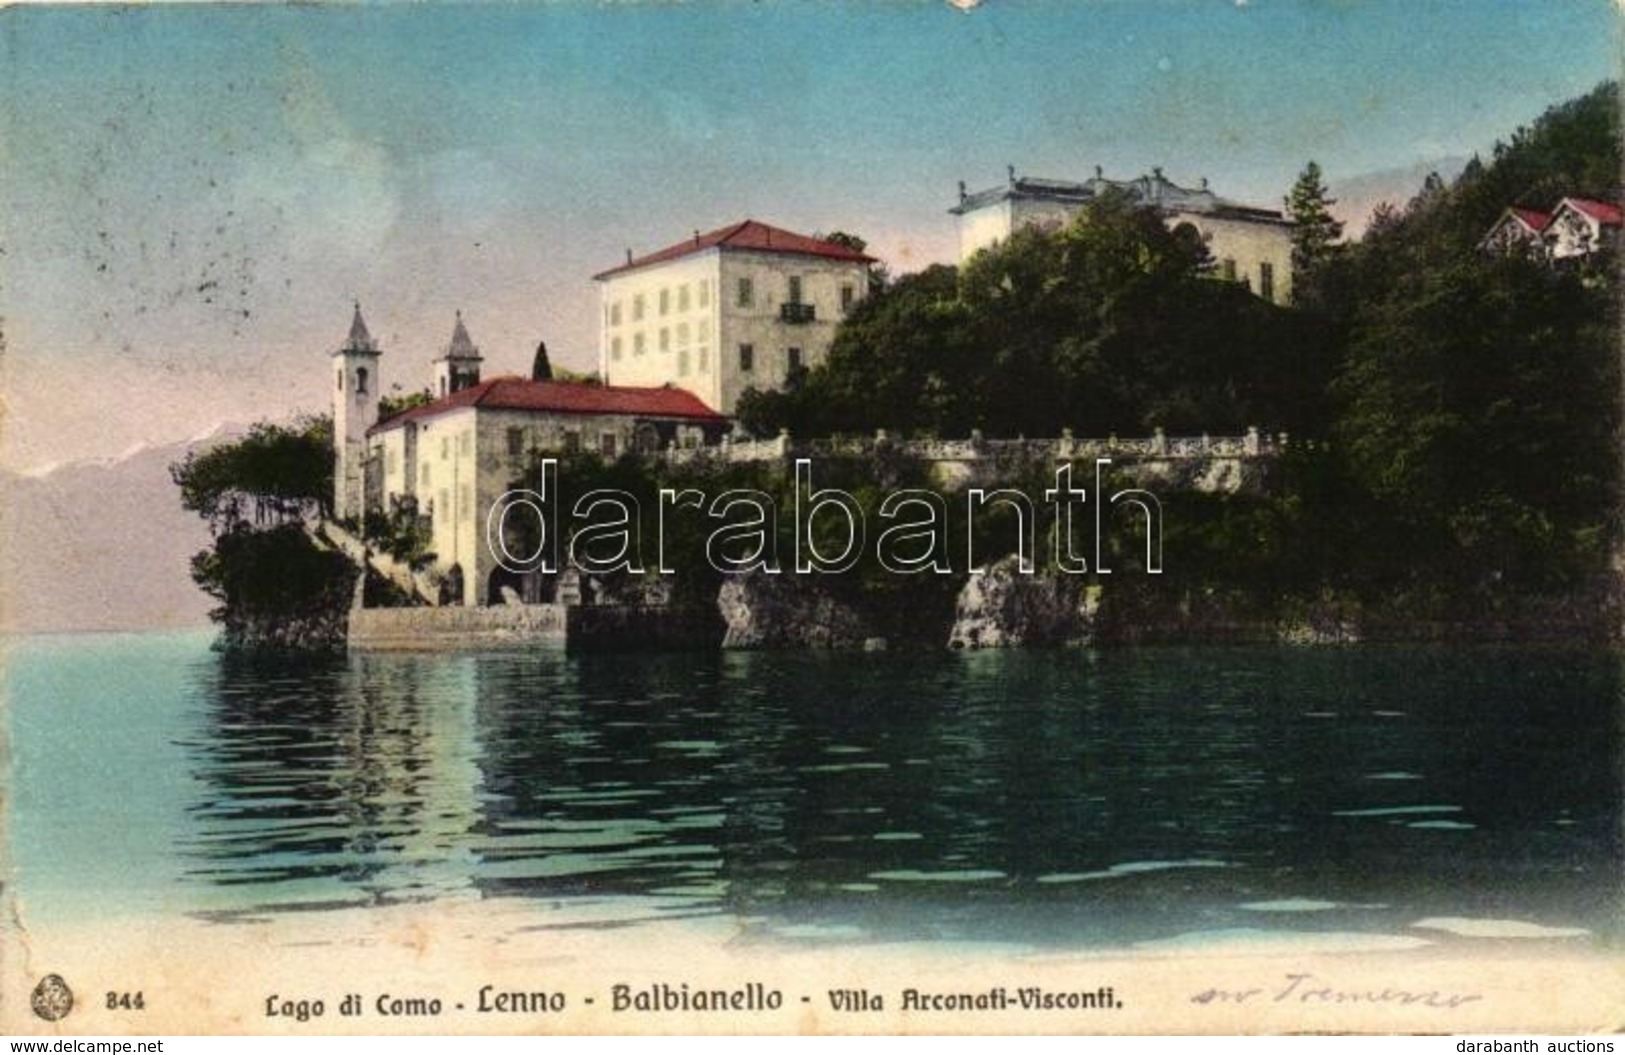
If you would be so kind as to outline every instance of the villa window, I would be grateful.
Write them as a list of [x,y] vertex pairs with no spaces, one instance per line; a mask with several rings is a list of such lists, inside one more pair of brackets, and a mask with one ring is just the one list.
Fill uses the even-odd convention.
[[670,290],[664,288],[659,291],[658,299],[659,307],[659,313],[662,317],[668,314],[670,301]]
[[1222,278],[1226,281],[1235,282],[1237,277],[1237,271],[1236,260],[1227,258],[1221,261],[1220,269]]
[[685,284],[678,288],[678,310],[680,313],[690,311],[690,289],[689,285]]
[[622,358],[622,342],[621,338],[617,337],[611,340],[610,350],[612,359],[618,361]]
[[1274,271],[1273,264],[1269,262],[1261,262],[1259,274],[1259,293],[1262,298],[1274,302]]
[[670,350],[670,329],[662,327],[659,332],[659,350],[663,353]]
[[367,368],[357,368],[357,380],[356,391],[358,395],[363,395],[367,393],[368,389],[368,373]]
[[615,301],[610,307],[610,324],[616,326],[620,325],[621,321],[621,305],[619,301]]
[[851,284],[842,284],[840,288],[840,304],[843,314],[849,312],[855,301],[855,287]]
[[790,347],[787,352],[787,373],[793,373],[801,369],[803,365],[803,358],[802,349],[795,347]]
[[633,339],[633,352],[634,356],[640,356],[644,354],[645,350],[645,335],[642,333],[636,333]]
[[798,304],[802,303],[803,284],[801,276],[790,276],[788,280],[788,302]]
[[612,458],[616,456],[617,450],[617,438],[615,433],[606,431],[601,434],[600,441],[600,450],[603,456],[607,458]]
[[740,277],[737,283],[737,294],[736,303],[738,307],[748,308],[753,306],[754,299],[753,284],[751,279],[747,277]]
[[632,300],[632,321],[639,321],[643,319],[645,310],[645,303],[643,294],[636,294]]
[[523,452],[524,430],[519,427],[511,427],[506,430],[507,450],[510,457],[517,457]]
[[749,372],[753,371],[754,365],[754,349],[752,344],[740,344],[738,348],[739,362],[739,368],[741,372]]

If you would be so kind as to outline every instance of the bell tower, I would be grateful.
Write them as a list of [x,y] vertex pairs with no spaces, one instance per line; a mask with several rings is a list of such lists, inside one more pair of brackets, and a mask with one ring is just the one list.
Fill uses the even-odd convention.
[[456,314],[456,320],[451,341],[434,363],[435,371],[432,392],[434,399],[443,398],[463,389],[477,385],[480,380],[480,364],[483,360],[478,349],[473,343],[464,324],[459,310]]
[[338,519],[358,519],[363,515],[365,483],[363,465],[366,455],[366,430],[377,421],[379,392],[378,361],[382,353],[368,331],[357,302],[348,337],[342,347],[333,353],[333,441],[335,450],[333,515]]

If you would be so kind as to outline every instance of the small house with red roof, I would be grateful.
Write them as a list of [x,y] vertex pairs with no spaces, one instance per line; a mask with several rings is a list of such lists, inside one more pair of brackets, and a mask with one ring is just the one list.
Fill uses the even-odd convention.
[[1480,243],[1481,248],[1490,252],[1505,254],[1530,253],[1545,254],[1545,233],[1551,222],[1551,213],[1513,206],[1508,207]]
[[1566,197],[1554,208],[1545,236],[1552,260],[1562,260],[1588,256],[1600,250],[1617,247],[1622,218],[1621,207],[1612,203],[1577,197]]
[[673,446],[690,447],[717,443],[730,424],[690,392],[671,386],[613,386],[511,376],[480,378],[481,357],[459,313],[450,342],[435,361],[430,401],[380,420],[378,363],[382,352],[368,330],[357,305],[348,340],[334,355],[335,515],[341,520],[404,509],[413,511],[428,527],[437,572],[446,584],[444,604],[501,604],[496,562],[486,543],[485,528],[489,510],[537,456],[593,452],[610,459],[629,451],[658,451]]
[[745,389],[777,390],[795,370],[814,367],[825,359],[839,321],[869,293],[869,269],[875,260],[849,244],[801,234],[749,219],[675,243],[639,257],[628,250],[625,262],[593,275],[601,288],[600,374],[612,385],[656,387],[670,384],[691,393],[718,413],[732,414]]

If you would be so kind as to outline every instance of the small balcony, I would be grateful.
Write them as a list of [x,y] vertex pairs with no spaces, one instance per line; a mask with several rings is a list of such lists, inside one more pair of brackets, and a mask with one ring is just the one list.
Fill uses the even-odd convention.
[[816,317],[815,305],[808,303],[787,302],[780,305],[780,321],[791,324],[803,324],[815,322]]

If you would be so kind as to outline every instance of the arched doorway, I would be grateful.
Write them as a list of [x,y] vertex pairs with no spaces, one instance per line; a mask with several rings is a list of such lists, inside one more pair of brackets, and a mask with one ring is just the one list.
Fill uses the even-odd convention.
[[633,448],[640,453],[657,453],[661,448],[661,438],[658,428],[651,422],[642,422],[636,426],[632,437]]
[[498,566],[489,575],[485,604],[492,606],[499,606],[509,603],[503,592],[504,587],[511,590],[516,603],[524,603],[525,577],[520,574]]

